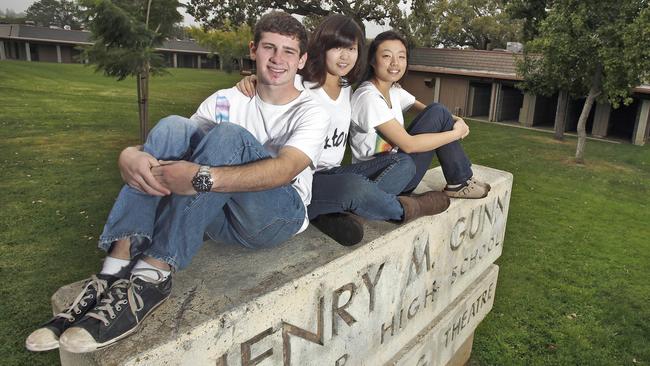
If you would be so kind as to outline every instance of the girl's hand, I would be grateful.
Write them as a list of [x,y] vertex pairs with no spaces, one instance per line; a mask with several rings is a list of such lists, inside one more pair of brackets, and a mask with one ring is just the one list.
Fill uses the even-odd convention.
[[460,140],[466,137],[469,133],[469,128],[465,122],[462,118],[457,117],[454,124],[453,129],[458,135]]
[[245,77],[236,84],[236,88],[243,94],[251,98],[256,95],[255,94],[256,82],[256,77],[255,75],[251,75]]

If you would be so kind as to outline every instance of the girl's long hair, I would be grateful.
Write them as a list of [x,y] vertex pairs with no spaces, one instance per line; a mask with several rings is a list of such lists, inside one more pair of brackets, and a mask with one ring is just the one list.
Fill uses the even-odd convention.
[[321,87],[325,82],[327,76],[326,53],[328,50],[339,47],[346,48],[356,45],[359,53],[355,65],[351,70],[341,81],[342,86],[348,86],[358,81],[364,69],[364,58],[361,54],[365,48],[365,38],[361,29],[357,23],[351,18],[343,15],[333,14],[324,19],[311,35],[308,47],[308,58],[305,66],[300,73],[305,81],[316,82],[315,88]]

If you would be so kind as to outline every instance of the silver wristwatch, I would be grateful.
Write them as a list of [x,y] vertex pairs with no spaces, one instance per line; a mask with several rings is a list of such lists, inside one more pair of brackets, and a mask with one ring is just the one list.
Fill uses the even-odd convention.
[[193,178],[191,183],[194,189],[198,192],[209,192],[213,185],[214,181],[211,175],[210,166],[201,166],[196,174]]

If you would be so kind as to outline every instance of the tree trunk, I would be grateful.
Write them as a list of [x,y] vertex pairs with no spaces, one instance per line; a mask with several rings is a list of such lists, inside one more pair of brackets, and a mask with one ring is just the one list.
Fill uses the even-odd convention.
[[137,75],[138,85],[137,84],[138,94],[139,119],[140,123],[140,139],[143,144],[146,140],[148,132],[148,93],[148,71],[145,67],[145,71]]
[[578,140],[575,157],[576,163],[583,164],[584,162],[584,150],[586,142],[586,123],[590,112],[596,98],[601,92],[601,77],[602,67],[597,67],[592,80],[592,84],[588,95],[582,110],[577,126]]
[[[149,92],[148,88],[149,74],[149,62],[145,61],[143,71],[137,75],[138,83],[138,103],[139,109],[140,131],[140,137],[141,143],[145,143],[148,133],[148,96]],[[145,26],[148,30],[148,26],[150,14],[152,0],[148,0],[145,22]]]
[[559,91],[558,95],[558,99],[556,112],[554,124],[554,138],[558,140],[562,141],[564,137],[564,133],[566,126],[566,116],[568,100],[568,91]]

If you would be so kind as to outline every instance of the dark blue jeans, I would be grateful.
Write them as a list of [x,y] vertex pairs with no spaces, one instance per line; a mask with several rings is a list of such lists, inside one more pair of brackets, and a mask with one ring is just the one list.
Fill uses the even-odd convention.
[[[416,168],[416,172],[412,179],[406,186],[403,192],[410,192],[416,188],[429,168],[431,164],[434,154],[436,154],[440,163],[443,173],[448,184],[460,184],[465,182],[472,177],[471,163],[464,151],[459,141],[455,141],[442,146],[434,150],[425,152],[408,154],[412,159]],[[436,103],[432,103],[415,118],[407,129],[410,135],[415,135],[425,133],[435,133],[449,131],[453,130],[454,121],[450,112],[442,104]]]
[[[108,251],[113,242],[119,239],[131,238],[131,255],[141,253],[167,263],[175,269],[181,269],[187,266],[203,242],[204,233],[215,240],[256,248],[274,247],[292,237],[303,225],[305,217],[305,207],[299,195],[293,187],[288,185],[264,191],[252,192],[220,193],[210,192],[186,196],[173,194],[163,198],[145,194],[125,184],[119,194],[100,237],[99,247]],[[203,124],[179,116],[172,116],[161,120],[149,134],[144,150],[158,159],[169,160],[188,160],[202,165],[217,166],[238,165],[271,157],[256,139],[244,128],[231,123]]]
[[372,220],[401,220],[403,215],[403,209],[396,196],[403,191],[412,178],[415,172],[415,166],[411,158],[404,153],[390,154],[385,153],[367,161],[316,172],[313,179],[312,188],[312,199],[308,209],[309,218],[313,219],[322,214],[336,213],[348,211]]
[[[443,172],[448,184],[460,184],[472,177],[471,163],[457,140],[431,151],[407,154],[403,152],[378,154],[371,160],[318,172],[314,174],[311,204],[308,207],[309,218],[313,219],[322,214],[335,213],[348,211],[372,220],[402,220],[403,210],[396,196],[402,193],[409,193],[416,188],[431,165],[434,153],[438,156]],[[453,129],[454,122],[451,114],[442,104],[432,103],[416,117],[407,130],[411,135],[449,131]]]

